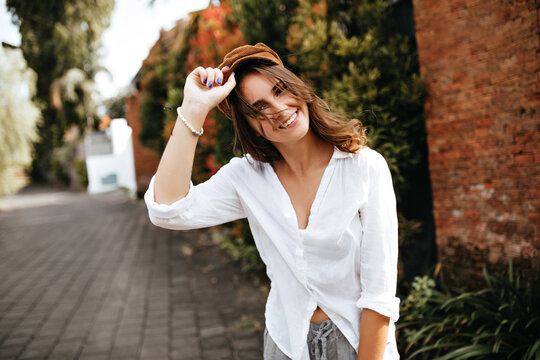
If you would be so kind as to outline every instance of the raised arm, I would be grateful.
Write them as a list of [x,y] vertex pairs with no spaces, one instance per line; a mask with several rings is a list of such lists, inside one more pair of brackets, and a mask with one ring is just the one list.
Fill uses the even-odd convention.
[[[170,204],[184,197],[188,193],[198,136],[191,131],[178,117],[171,136],[160,161],[155,178],[154,196],[156,202],[162,204]],[[229,69],[224,67],[223,72],[216,68],[208,68],[198,67],[188,75],[184,89],[184,98],[179,111],[188,123],[197,131],[201,130],[208,112],[220,103],[232,90],[236,84],[234,74],[229,77],[226,83],[222,84],[224,77]]]

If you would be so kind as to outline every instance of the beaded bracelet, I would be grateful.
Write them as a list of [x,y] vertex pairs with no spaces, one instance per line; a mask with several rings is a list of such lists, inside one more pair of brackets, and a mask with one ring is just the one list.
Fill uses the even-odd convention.
[[[188,128],[191,132],[198,136],[202,136],[204,132],[204,130],[202,127],[200,131],[196,131],[192,126],[192,125],[188,123],[188,122],[183,116],[180,111],[180,107],[177,108],[177,113],[179,117],[182,121]],[[171,134],[172,136],[172,132],[171,130]]]

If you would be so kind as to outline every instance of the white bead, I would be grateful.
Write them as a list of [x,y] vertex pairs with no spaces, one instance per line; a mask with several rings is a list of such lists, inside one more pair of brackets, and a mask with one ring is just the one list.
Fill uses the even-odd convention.
[[202,127],[200,131],[196,131],[187,121],[183,116],[180,111],[180,107],[177,108],[177,113],[179,117],[182,121],[188,128],[188,129],[196,135],[198,136],[202,136],[204,132],[204,130]]

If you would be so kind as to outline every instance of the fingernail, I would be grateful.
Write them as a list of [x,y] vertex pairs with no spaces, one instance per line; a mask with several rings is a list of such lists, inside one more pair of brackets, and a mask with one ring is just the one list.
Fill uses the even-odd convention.
[[222,79],[220,78],[219,77],[216,81],[217,83],[221,85],[222,83]]
[[207,80],[207,78],[204,78],[203,80],[203,84],[206,84]]
[[213,83],[211,82],[209,82],[208,85],[209,88],[212,88],[213,87]]
[[231,68],[228,66],[224,66],[222,69],[223,70]]

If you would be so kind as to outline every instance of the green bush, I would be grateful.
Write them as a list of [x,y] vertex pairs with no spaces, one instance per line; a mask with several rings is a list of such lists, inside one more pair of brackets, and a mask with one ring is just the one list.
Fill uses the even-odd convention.
[[65,171],[64,166],[59,158],[55,157],[54,156],[51,160],[51,168],[52,172],[54,175],[56,180],[61,184],[65,186],[69,186],[70,184],[70,179],[69,174]]
[[74,160],[74,164],[76,172],[78,176],[79,182],[80,182],[82,186],[87,187],[88,185],[88,175],[86,165],[86,163],[84,159],[75,158]]
[[512,265],[510,261],[508,274],[492,276],[484,269],[484,276],[487,284],[487,288],[474,292],[462,292],[446,289],[440,283],[438,287],[435,281],[427,276],[414,278],[410,293],[402,305],[401,318],[397,325],[401,355],[408,359],[435,359],[444,360],[455,359],[540,359],[540,287],[535,286],[540,278],[540,272],[538,268],[526,285],[521,285],[519,277],[513,276]]
[[[418,74],[418,61],[413,42],[399,31],[392,7],[387,0],[363,0],[353,1],[325,0],[278,0],[269,7],[256,6],[261,2],[255,0],[233,0],[234,15],[240,22],[240,27],[248,42],[264,41],[276,49],[289,67],[314,87],[315,91],[327,101],[333,110],[347,118],[359,118],[367,128],[368,145],[382,154],[387,161],[392,173],[400,217],[400,280],[411,281],[415,275],[424,273],[434,265],[436,251],[430,216],[432,209],[431,199],[424,194],[428,192],[429,176],[427,165],[427,150],[423,106],[427,87]],[[269,33],[286,34],[285,39],[267,36]],[[283,11],[279,21],[275,22],[277,8]],[[261,28],[270,30],[264,33],[256,30]]]
[[[210,5],[207,9],[192,15],[188,26],[177,28],[174,48],[170,39],[155,46],[137,76],[141,92],[141,128],[140,138],[143,145],[162,152],[177,113],[163,111],[163,106],[174,108],[182,102],[184,81],[187,74],[198,65],[219,64],[226,53],[238,45],[263,41],[279,52],[286,65],[312,85],[334,110],[348,118],[359,117],[368,128],[369,145],[384,155],[392,171],[400,215],[400,277],[404,287],[417,274],[422,274],[434,265],[435,244],[432,236],[427,236],[432,219],[422,214],[431,214],[431,198],[419,194],[429,193],[429,184],[423,105],[426,92],[425,85],[417,73],[418,63],[412,40],[400,34],[392,14],[392,7],[386,0],[365,0],[345,2],[337,0],[278,0],[262,6],[259,0],[221,1],[219,6]],[[195,183],[205,181],[234,155],[232,122],[213,110],[205,121],[205,135],[199,140],[191,177]],[[240,261],[245,269],[264,266],[255,262],[255,246],[246,221],[236,225],[226,225],[224,232],[229,232],[222,244],[232,256]]]
[[240,220],[230,224],[233,226],[222,227],[219,232],[216,231],[213,233],[214,239],[220,246],[235,262],[239,263],[243,272],[252,274],[264,278],[265,266],[261,259],[255,244],[253,238],[246,220]]

